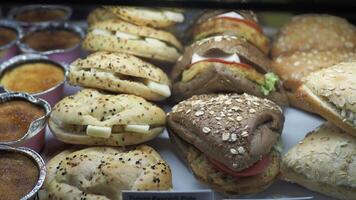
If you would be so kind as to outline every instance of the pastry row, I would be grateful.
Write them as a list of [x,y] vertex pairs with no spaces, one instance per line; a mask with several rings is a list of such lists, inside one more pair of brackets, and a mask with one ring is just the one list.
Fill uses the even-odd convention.
[[[181,10],[142,9],[138,8],[105,6],[94,11],[88,16],[89,28],[81,46],[92,54],[84,58],[78,58],[66,68],[60,63],[38,55],[23,55],[7,61],[2,66],[1,83],[7,91],[31,92],[36,97],[22,93],[9,93],[2,95],[0,115],[11,123],[0,124],[5,132],[2,140],[9,145],[32,146],[34,141],[28,140],[37,136],[36,142],[43,141],[46,118],[53,135],[65,143],[101,146],[82,149],[70,149],[54,157],[47,165],[47,178],[38,179],[38,184],[44,184],[40,199],[121,199],[121,190],[168,190],[172,188],[171,172],[169,167],[152,148],[141,144],[158,136],[167,127],[170,139],[193,173],[198,179],[227,196],[260,192],[272,184],[279,174],[282,179],[300,184],[310,189],[341,199],[352,199],[355,195],[355,138],[345,133],[355,135],[355,77],[354,46],[356,34],[354,26],[341,18],[325,15],[304,15],[293,18],[278,34],[269,53],[269,41],[263,33],[253,12],[237,10],[206,12],[198,19],[191,32],[191,44],[185,48],[167,28],[183,21],[184,17]],[[328,123],[308,136],[281,160],[281,136],[284,120],[282,108],[290,104],[317,113],[336,125]],[[80,91],[59,101],[65,79],[69,84],[84,87]],[[167,115],[161,108],[148,101],[162,101],[172,96],[172,101],[179,102]],[[337,61],[319,65],[329,54],[335,55]],[[17,112],[20,117],[30,113],[26,121],[11,118],[11,112]],[[22,195],[29,192],[13,190],[15,194],[7,194],[9,199],[16,199],[15,195]],[[42,170],[29,171],[30,178],[41,177]],[[289,76],[296,80],[296,85],[289,88]],[[165,72],[173,62],[173,67],[169,77]],[[13,134],[18,123],[23,124],[22,129]],[[14,149],[3,147],[5,152],[18,153]],[[3,162],[9,163],[7,154],[1,158]],[[36,98],[41,97],[50,102],[53,108],[46,102]],[[15,184],[7,181],[9,191]],[[1,173],[3,180],[7,180],[7,174]],[[11,176],[21,179],[15,171]],[[38,144],[36,149],[40,150],[43,144]],[[313,30],[320,30],[321,37]]]

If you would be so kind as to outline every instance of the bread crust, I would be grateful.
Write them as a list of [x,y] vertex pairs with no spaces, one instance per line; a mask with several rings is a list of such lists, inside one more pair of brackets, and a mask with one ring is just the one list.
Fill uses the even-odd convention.
[[149,26],[155,28],[167,28],[172,26],[178,23],[177,21],[174,21],[170,19],[165,15],[161,12],[165,10],[163,9],[152,9],[135,7],[121,6],[104,6],[106,9],[114,14],[119,18],[128,22],[138,25],[145,26]]
[[[182,46],[172,33],[141,26],[137,26],[117,19],[112,19],[96,23],[91,26],[82,44],[83,48],[89,51],[100,51],[121,52],[136,55],[142,57],[160,61],[171,62],[175,62],[180,55],[180,51],[182,50]],[[119,38],[111,32],[117,32],[117,31],[141,37],[140,39],[127,39]],[[169,45],[153,44],[141,38],[152,38],[163,42]],[[103,30],[109,32],[106,34],[99,34],[95,33],[95,30]]]
[[310,133],[300,142],[294,147],[283,157],[281,167],[281,179],[299,184],[311,190],[316,191],[335,198],[348,200],[356,198],[356,178],[354,175],[356,172],[356,139],[330,123],[328,122]]
[[133,94],[144,98],[148,100],[158,101],[167,98],[167,97],[157,93],[149,88],[145,82],[149,80],[171,87],[170,81],[167,75],[159,68],[134,56],[128,54],[122,53],[96,52],[83,59],[78,59],[71,64],[67,77],[67,79],[71,85],[77,85],[86,87],[95,88],[117,93]]
[[[49,127],[56,138],[64,142],[75,144],[98,145],[124,146],[128,145],[137,144],[150,140],[159,135],[164,129],[166,118],[165,112],[160,108],[139,97],[131,95],[110,95],[90,89],[85,89],[72,96],[66,97],[56,104],[50,116],[49,123]],[[109,127],[131,125],[150,125],[150,129],[149,133],[139,133],[127,132],[123,130],[118,133],[112,133],[108,139],[88,136],[82,128],[88,125]],[[74,127],[80,127],[79,131]]]
[[90,12],[87,18],[87,23],[88,21],[89,26],[91,26],[96,23],[98,22],[107,20],[112,19],[117,19],[116,15],[115,15],[106,9],[101,7],[95,9]]
[[328,102],[324,101],[319,97],[314,94],[307,86],[303,85],[302,84],[297,91],[297,97],[301,102],[306,103],[308,107],[310,107],[317,113],[326,119],[330,121],[350,134],[354,136],[356,136],[356,127],[352,126],[352,124],[346,120],[344,121],[342,116],[337,112],[335,107]]
[[356,35],[355,26],[354,26],[344,19],[339,17],[322,14],[305,14],[293,17],[291,20],[280,29],[272,45],[271,54],[273,59],[277,57],[277,56],[289,54],[299,51],[319,50],[340,49],[344,48],[352,50],[356,48]]
[[170,168],[154,149],[145,145],[127,149],[123,148],[97,147],[93,147],[80,150],[67,150],[59,154],[49,161],[47,165],[48,175],[45,182],[45,195],[46,199],[76,199],[85,198],[89,200],[100,199],[122,200],[121,194],[122,190],[136,190],[140,191],[155,190],[170,190],[172,187],[172,177]]
[[247,168],[252,165],[262,157],[260,156],[268,154],[279,138],[283,127],[284,117],[280,108],[274,103],[266,99],[262,99],[246,94],[241,95],[235,94],[211,94],[209,95],[197,95],[174,106],[169,114],[167,119],[169,128],[180,137],[193,145],[203,153],[216,160],[233,170],[242,170]]

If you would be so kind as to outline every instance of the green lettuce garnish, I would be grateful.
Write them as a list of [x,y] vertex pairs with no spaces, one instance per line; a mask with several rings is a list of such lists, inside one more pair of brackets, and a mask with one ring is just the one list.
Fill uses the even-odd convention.
[[273,147],[275,151],[279,152],[281,154],[283,152],[284,146],[282,142],[282,141],[281,137],[280,137],[277,142],[274,146],[275,147]]
[[261,85],[261,91],[264,95],[268,95],[271,92],[276,90],[276,84],[279,79],[279,77],[275,74],[270,72],[264,75],[264,77],[265,77],[263,85]]

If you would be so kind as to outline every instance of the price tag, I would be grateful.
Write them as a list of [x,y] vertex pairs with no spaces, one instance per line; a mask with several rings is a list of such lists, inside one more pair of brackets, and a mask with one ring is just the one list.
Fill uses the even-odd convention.
[[210,190],[195,190],[191,191],[123,191],[122,195],[123,199],[124,200],[213,200],[213,192]]

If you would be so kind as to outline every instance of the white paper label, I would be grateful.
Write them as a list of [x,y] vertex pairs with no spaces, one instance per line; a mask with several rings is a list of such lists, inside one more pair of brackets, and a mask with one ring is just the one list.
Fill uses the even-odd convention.
[[122,195],[123,199],[124,200],[213,200],[213,192],[210,190],[194,190],[192,191],[145,191],[141,192],[131,191],[123,191]]
[[221,14],[216,16],[215,18],[228,17],[238,19],[244,19],[244,17],[243,17],[239,14],[235,12],[226,12],[228,13]]

